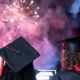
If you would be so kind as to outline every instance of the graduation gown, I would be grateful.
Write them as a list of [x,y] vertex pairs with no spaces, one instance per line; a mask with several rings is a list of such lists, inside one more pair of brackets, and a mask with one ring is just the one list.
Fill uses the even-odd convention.
[[4,69],[2,73],[2,80],[35,80],[35,74],[33,65],[33,61],[38,57],[41,55],[26,41],[23,37],[20,37],[18,38],[4,47],[0,49],[0,55],[6,63],[8,65],[2,68],[4,68]]
[[70,70],[66,69],[66,70],[61,71],[55,75],[55,76],[50,79],[51,80],[80,80],[80,71]]

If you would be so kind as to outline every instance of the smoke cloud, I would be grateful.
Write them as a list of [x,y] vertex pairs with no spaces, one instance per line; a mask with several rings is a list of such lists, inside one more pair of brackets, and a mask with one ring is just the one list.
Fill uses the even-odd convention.
[[[34,8],[38,6],[41,8],[38,11],[38,15],[39,13],[40,17],[37,21],[38,25],[36,25],[29,21],[29,19],[34,19],[28,16],[25,17],[27,18],[23,19],[25,20],[19,21],[19,18],[13,13],[9,11],[8,13],[4,15],[3,12],[4,10],[8,10],[7,9],[4,5],[5,5],[6,1],[0,0],[0,48],[1,48],[7,44],[8,44],[19,37],[19,36],[23,36],[26,40],[27,41],[42,55],[34,61],[34,68],[37,69],[50,69],[55,68],[55,67],[57,64],[60,58],[60,54],[58,53],[61,53],[61,45],[62,47],[61,43],[57,44],[55,44],[56,41],[62,39],[67,38],[73,35],[72,32],[72,19],[65,13],[69,11],[70,11],[73,1],[74,0],[69,0],[70,3],[67,2],[69,1],[59,0],[34,0]],[[13,19],[14,17],[15,22],[13,23],[9,22],[11,21],[6,22],[4,18],[5,18],[9,15],[10,17],[11,15]],[[17,25],[16,24],[18,21],[21,25],[19,29]],[[29,3],[31,1],[29,0],[25,0]]]

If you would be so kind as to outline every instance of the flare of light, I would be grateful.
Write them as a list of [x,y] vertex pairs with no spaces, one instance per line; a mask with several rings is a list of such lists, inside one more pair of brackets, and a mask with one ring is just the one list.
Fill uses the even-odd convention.
[[56,74],[56,70],[37,70],[40,71],[36,76],[36,79],[39,80],[50,80],[50,76],[54,76]]
[[11,38],[8,39],[11,40]]
[[6,17],[9,18],[9,16]]
[[13,22],[13,19],[11,19],[11,22]]

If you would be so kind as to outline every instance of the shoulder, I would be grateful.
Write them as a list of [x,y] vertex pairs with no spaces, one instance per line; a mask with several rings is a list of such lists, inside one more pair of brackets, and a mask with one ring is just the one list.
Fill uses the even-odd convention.
[[65,70],[58,72],[54,77],[49,80],[63,80],[61,79],[65,80],[65,76],[68,74],[69,75],[71,71],[72,70]]
[[63,70],[57,73],[56,75],[64,75],[69,73],[73,71],[66,69],[64,70]]
[[53,76],[55,77],[50,78],[50,80],[61,80],[60,76],[58,75]]

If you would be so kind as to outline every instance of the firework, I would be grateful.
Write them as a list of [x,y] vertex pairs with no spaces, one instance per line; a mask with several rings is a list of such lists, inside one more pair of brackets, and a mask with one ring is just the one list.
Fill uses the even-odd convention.
[[[33,5],[34,1],[31,1],[28,7],[28,3],[24,0],[19,0],[21,1],[16,0],[12,0],[11,2],[8,0],[6,0],[6,5],[5,5],[7,8],[8,9],[3,11],[4,14],[3,15],[7,14],[6,20],[5,18],[4,20],[8,22],[9,20],[11,23],[15,22],[15,20],[19,20],[17,24],[18,28],[20,27],[20,21],[24,20],[27,16],[33,17],[34,19],[38,19],[39,17],[38,12],[37,14],[37,9],[39,9],[39,7],[38,7],[35,9],[33,9]],[[37,22],[34,20],[30,19],[28,20],[36,24],[37,26]],[[10,15],[9,17],[8,12],[10,12],[16,16],[14,17]],[[16,18],[17,15],[17,19]]]
[[20,32],[23,31],[24,28],[26,30],[25,33],[26,33],[27,29],[28,29],[30,28],[25,26],[29,25],[31,28],[31,25],[35,25],[33,24],[37,25],[38,24],[37,21],[39,18],[38,12],[36,11],[40,8],[38,6],[35,10],[33,6],[34,1],[30,1],[30,3],[28,3],[28,2],[24,0],[19,0],[21,1],[17,0],[6,0],[6,3],[2,5],[2,9],[0,15],[0,17],[1,25],[5,25],[3,26],[1,26],[0,29],[2,33],[2,35],[6,35],[6,40],[5,42],[3,37],[2,41],[3,45],[1,46],[4,46],[11,42],[12,40],[13,42],[13,38],[23,33],[24,32]]

